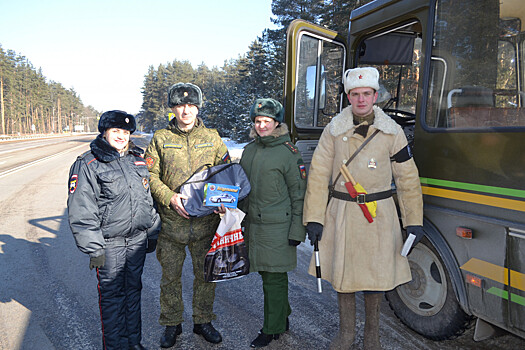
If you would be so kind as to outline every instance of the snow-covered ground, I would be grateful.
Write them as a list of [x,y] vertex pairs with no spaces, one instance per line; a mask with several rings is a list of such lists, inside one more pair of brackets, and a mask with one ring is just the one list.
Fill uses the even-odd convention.
[[229,151],[232,161],[238,162],[240,160],[244,147],[247,143],[237,143],[234,141],[228,138],[222,138],[224,143],[225,143]]

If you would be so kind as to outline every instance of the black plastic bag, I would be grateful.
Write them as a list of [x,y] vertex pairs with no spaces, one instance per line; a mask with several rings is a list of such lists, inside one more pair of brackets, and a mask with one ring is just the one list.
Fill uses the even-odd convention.
[[206,282],[218,282],[243,276],[249,274],[249,261],[241,227],[241,222],[245,215],[240,209],[227,209],[226,213],[222,218],[209,250],[205,258],[204,267],[204,277]]

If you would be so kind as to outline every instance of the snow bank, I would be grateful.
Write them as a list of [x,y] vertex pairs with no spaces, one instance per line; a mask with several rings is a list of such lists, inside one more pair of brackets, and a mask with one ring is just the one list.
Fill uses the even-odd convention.
[[238,143],[228,138],[222,138],[223,141],[227,147],[229,151],[232,161],[237,162],[239,161],[242,155],[243,150],[244,146],[248,143]]

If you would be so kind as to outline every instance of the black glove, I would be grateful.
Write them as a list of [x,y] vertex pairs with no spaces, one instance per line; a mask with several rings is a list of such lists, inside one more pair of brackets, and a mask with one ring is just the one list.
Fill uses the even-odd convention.
[[155,239],[147,239],[147,244],[146,253],[150,253],[155,251],[157,243],[157,240]]
[[102,254],[102,255],[95,257],[91,257],[89,267],[91,271],[94,268],[99,268],[104,266],[105,262],[105,254]]
[[309,222],[306,227],[306,231],[308,235],[308,239],[310,240],[311,245],[313,245],[315,241],[320,241],[322,237],[323,227],[323,225],[319,223],[315,222]]
[[301,242],[296,240],[289,239],[288,241],[290,246],[294,246],[294,247],[298,246]]
[[411,234],[414,234],[415,236],[414,242],[413,242],[411,250],[416,244],[420,242],[420,240],[424,237],[424,233],[425,234],[422,226],[406,226],[407,236]]

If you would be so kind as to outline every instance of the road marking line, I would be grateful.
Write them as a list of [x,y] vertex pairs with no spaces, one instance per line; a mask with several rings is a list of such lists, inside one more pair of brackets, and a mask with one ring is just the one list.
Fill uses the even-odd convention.
[[78,148],[84,147],[87,145],[83,144],[78,146],[77,146],[55,154],[53,155],[42,158],[28,163],[14,168],[0,173],[0,178],[4,177],[8,175],[12,174],[24,169],[41,162],[55,157],[72,151]]

